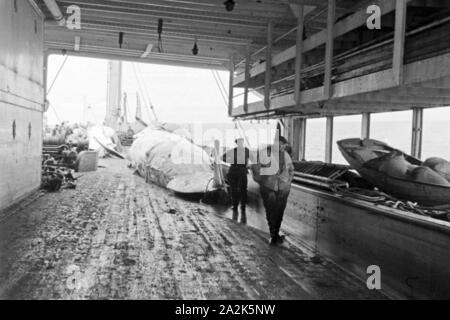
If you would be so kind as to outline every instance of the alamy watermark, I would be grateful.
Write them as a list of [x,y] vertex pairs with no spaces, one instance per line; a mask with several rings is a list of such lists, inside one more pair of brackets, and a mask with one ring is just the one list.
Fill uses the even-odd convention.
[[70,30],[81,30],[82,26],[81,25],[81,9],[79,6],[75,5],[71,5],[67,7],[66,12],[67,16],[65,19],[65,26]]
[[[280,133],[276,128],[268,127],[252,127],[240,130],[231,129],[228,124],[218,124],[213,127],[206,127],[202,122],[196,122],[188,125],[189,129],[181,128],[166,131],[156,138],[154,132],[143,132],[137,135],[138,139],[142,137],[142,149],[149,148],[148,159],[157,162],[162,160],[154,154],[166,154],[172,163],[178,165],[199,165],[210,163],[212,157],[218,157],[227,163],[241,165],[255,164],[260,166],[260,175],[264,176],[277,174],[280,167],[280,155],[284,156],[289,147],[289,143],[280,142]],[[216,150],[217,141],[220,145],[220,149]]]
[[371,30],[375,29],[380,30],[381,28],[381,8],[377,5],[369,5],[367,9],[366,13],[370,15],[367,20],[367,28]]
[[366,284],[368,289],[371,290],[381,290],[381,270],[379,266],[377,265],[372,265],[367,268],[366,272],[369,276],[367,279]]

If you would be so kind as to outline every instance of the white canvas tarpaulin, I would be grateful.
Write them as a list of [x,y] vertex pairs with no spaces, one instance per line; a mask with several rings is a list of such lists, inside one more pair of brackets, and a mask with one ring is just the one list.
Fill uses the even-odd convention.
[[165,130],[153,128],[147,128],[136,136],[136,140],[128,152],[128,158],[141,176],[146,177],[149,181],[157,184],[179,193],[202,193],[213,190],[214,170],[210,156],[200,147],[194,144],[182,136]]
[[116,136],[116,132],[112,128],[105,126],[93,126],[88,129],[89,150],[98,151],[100,157],[104,157],[107,153],[105,149],[100,145],[102,144],[107,147],[114,150],[117,146],[115,142]]

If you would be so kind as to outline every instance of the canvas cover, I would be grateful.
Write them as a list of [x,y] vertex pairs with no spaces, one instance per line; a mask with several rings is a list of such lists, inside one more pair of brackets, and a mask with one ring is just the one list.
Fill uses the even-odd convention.
[[204,193],[213,190],[214,180],[214,171],[210,156],[200,147],[194,144],[183,136],[158,128],[152,127],[145,130],[135,136],[136,139],[128,153],[128,158],[132,164],[138,171],[141,176],[146,177],[149,181],[157,184],[179,193]]

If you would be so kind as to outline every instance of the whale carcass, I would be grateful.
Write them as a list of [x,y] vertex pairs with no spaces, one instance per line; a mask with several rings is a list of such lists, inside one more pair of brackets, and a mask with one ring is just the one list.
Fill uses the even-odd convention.
[[146,178],[147,182],[151,182],[179,193],[189,194],[202,193],[215,190],[215,176],[214,165],[211,157],[199,146],[193,143],[183,134],[178,134],[163,128],[152,126],[135,136],[135,140],[128,153],[128,158],[133,166],[141,176]]

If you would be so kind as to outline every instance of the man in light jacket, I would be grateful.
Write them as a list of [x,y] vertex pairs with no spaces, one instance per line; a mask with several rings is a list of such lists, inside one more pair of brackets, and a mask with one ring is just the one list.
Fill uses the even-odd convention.
[[291,188],[291,184],[294,176],[294,166],[291,158],[286,150],[289,146],[288,141],[283,137],[279,137],[274,144],[263,150],[260,150],[258,154],[258,164],[252,166],[252,170],[255,181],[259,183],[261,196],[263,201],[266,212],[266,216],[269,227],[271,237],[270,244],[275,245],[283,243],[284,239],[279,233]]

